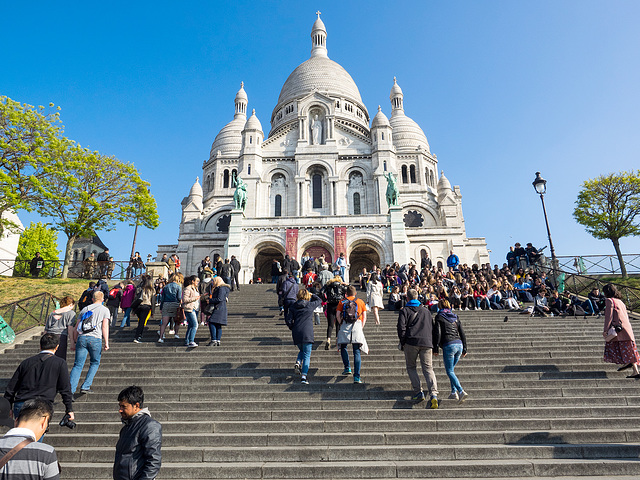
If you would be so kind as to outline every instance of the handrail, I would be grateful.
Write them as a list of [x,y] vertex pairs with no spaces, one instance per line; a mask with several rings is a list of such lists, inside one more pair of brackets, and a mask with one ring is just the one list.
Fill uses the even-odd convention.
[[0,315],[11,328],[17,333],[38,325],[44,325],[48,316],[55,308],[59,298],[47,292],[43,293],[11,302],[4,305],[0,305]]
[[[68,278],[74,278],[97,279],[104,275],[113,280],[123,280],[138,276],[140,272],[136,271],[131,264],[130,260],[107,262],[97,262],[88,265],[79,260],[73,260],[68,262],[69,266]],[[31,276],[29,269],[30,265],[30,260],[14,260],[0,259],[0,276],[7,275],[27,277]],[[53,260],[47,260],[43,260],[44,265],[41,270],[40,277],[53,278],[60,278],[64,264],[64,260],[57,259]],[[143,274],[146,268],[141,268]]]
[[[556,256],[558,263],[558,269],[567,272],[574,272],[584,275],[620,275],[621,273],[618,257],[615,255],[580,255],[578,256]],[[622,257],[628,274],[640,274],[640,254],[623,254]]]

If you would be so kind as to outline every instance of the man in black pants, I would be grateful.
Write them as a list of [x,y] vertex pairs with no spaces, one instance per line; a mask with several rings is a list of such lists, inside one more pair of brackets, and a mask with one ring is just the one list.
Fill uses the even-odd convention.
[[239,273],[241,269],[241,264],[233,254],[232,254],[230,263],[233,269],[233,272],[231,286],[231,292],[234,288],[240,291],[240,286],[238,278]]
[[25,401],[37,398],[45,399],[52,407],[57,393],[61,394],[65,408],[70,420],[74,420],[74,416],[72,403],[73,401],[67,364],[62,358],[55,356],[59,341],[59,335],[51,333],[45,333],[40,340],[40,353],[25,360],[20,364],[8,384],[4,396],[13,404],[14,417],[16,419]]

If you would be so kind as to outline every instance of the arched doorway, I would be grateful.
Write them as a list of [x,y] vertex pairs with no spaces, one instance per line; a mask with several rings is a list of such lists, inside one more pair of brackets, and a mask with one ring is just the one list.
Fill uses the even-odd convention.
[[349,257],[349,263],[350,267],[349,272],[350,279],[356,279],[357,277],[363,270],[365,267],[369,272],[372,268],[380,266],[380,256],[378,250],[373,244],[365,243],[364,242],[358,244],[352,248]]
[[307,244],[301,251],[300,257],[302,257],[306,251],[309,255],[314,258],[318,258],[324,254],[326,263],[333,264],[333,258],[331,253],[328,248],[321,244],[314,243],[312,244]]
[[254,273],[253,277],[254,283],[260,277],[263,283],[271,283],[271,269],[274,258],[282,264],[284,256],[282,247],[271,244],[264,244],[257,247],[257,253],[254,259]]

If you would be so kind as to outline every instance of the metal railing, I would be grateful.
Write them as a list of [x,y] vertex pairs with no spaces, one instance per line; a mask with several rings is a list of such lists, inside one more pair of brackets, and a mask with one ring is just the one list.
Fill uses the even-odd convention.
[[[621,271],[617,255],[584,255],[582,256],[557,256],[558,265],[558,269],[567,272],[573,272],[584,275],[620,275]],[[640,254],[623,254],[622,256],[628,274],[640,274]]]
[[0,306],[0,315],[16,334],[38,325],[44,325],[49,314],[54,311],[59,303],[59,299],[49,293],[45,292],[34,296],[22,299]]
[[[82,261],[69,261],[69,269],[68,278],[74,278],[97,279],[104,275],[109,279],[122,280],[131,278],[145,272],[144,268],[139,272],[134,269],[128,261],[121,261],[105,262],[105,265],[98,262],[86,264]],[[18,277],[31,277],[30,268],[30,261],[26,260],[4,260],[0,259],[0,275],[10,275]],[[43,260],[43,267],[40,271],[38,278],[60,278],[64,264],[64,260],[57,260]]]

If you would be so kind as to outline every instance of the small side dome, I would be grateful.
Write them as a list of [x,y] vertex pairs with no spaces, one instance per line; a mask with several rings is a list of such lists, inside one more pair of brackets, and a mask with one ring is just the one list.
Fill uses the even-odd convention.
[[443,171],[441,169],[441,174],[440,178],[438,182],[437,189],[439,194],[445,193],[449,193],[453,190],[449,181],[445,176]]
[[312,29],[312,33],[318,32],[322,32],[327,33],[327,31],[325,25],[321,19],[320,18],[319,13],[317,13],[318,17],[314,23]]
[[381,109],[381,106],[378,106],[378,111],[374,118],[373,119],[371,128],[387,127],[391,127],[388,119]]
[[189,197],[202,197],[203,195],[203,190],[199,182],[199,177],[197,177],[195,182],[191,188],[189,195]]
[[260,132],[262,132],[262,127],[260,122],[255,113],[255,109],[252,109],[252,114],[249,118],[245,124],[244,129],[245,130],[256,130]]

